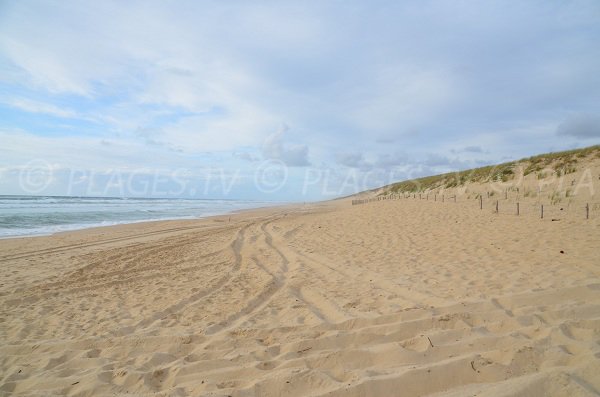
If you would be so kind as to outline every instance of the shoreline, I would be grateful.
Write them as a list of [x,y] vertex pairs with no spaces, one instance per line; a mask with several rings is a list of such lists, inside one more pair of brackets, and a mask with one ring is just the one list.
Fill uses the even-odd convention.
[[[114,223],[105,224],[97,223],[87,225],[83,224],[65,224],[64,227],[75,226],[73,229],[68,228],[64,230],[59,230],[46,233],[22,234],[16,235],[0,236],[0,240],[6,240],[26,238],[47,237],[67,233],[82,231],[90,229],[105,228],[136,224],[140,224],[160,222],[183,221],[198,221],[204,219],[235,214],[239,212],[259,210],[260,209],[273,208],[287,206],[302,205],[298,203],[276,203],[270,205],[248,208],[234,209],[226,212],[195,217],[193,216],[167,218],[153,219],[117,221]],[[107,223],[111,221],[103,221]]]

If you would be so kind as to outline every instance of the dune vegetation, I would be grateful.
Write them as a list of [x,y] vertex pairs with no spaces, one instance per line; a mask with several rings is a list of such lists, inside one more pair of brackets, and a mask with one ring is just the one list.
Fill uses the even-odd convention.
[[524,176],[535,173],[540,180],[553,173],[559,176],[575,172],[579,161],[593,156],[600,158],[600,145],[595,145],[586,148],[542,154],[514,161],[493,165],[413,179],[396,183],[383,187],[381,194],[407,193],[422,192],[442,188],[451,188],[465,185],[467,183],[482,183],[498,181],[506,182],[514,178],[516,174],[522,172]]

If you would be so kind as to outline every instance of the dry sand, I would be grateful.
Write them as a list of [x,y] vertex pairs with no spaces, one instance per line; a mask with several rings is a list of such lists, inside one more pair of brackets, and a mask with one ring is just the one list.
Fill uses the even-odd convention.
[[[474,199],[460,196],[458,202],[410,199],[380,201],[352,207],[349,199],[313,205],[253,211],[196,221],[161,222],[94,229],[51,236],[0,241],[0,391],[4,395],[270,396],[443,396],[593,396],[600,392],[600,215],[586,221],[580,203],[559,221],[540,220],[535,210],[517,217],[510,211],[495,215],[489,205],[482,212]],[[523,208],[536,207],[533,200]]]

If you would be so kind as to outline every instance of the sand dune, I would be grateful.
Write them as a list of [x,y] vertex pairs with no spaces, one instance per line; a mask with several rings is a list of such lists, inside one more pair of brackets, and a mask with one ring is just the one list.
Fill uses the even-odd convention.
[[93,229],[44,237],[0,241],[0,322],[0,392],[4,395],[38,395],[310,396],[475,396],[591,396],[600,393],[600,216],[564,215],[560,221],[479,209],[474,200],[461,195],[457,202],[410,199],[388,200],[352,206],[349,199],[320,204],[255,211],[197,221],[162,222]]

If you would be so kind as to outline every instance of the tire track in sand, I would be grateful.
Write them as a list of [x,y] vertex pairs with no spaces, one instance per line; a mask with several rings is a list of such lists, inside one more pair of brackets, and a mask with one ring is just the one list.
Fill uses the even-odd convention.
[[[271,277],[271,279],[260,293],[254,296],[242,309],[231,314],[224,320],[207,328],[204,333],[207,335],[215,335],[227,330],[235,328],[247,321],[251,319],[269,304],[277,292],[281,291],[283,287],[287,284],[287,276],[289,261],[287,257],[273,242],[273,237],[267,229],[268,225],[282,217],[279,216],[260,223],[258,229],[262,234],[263,240],[257,238],[254,242],[255,246],[261,241],[265,241],[263,248],[273,251],[279,257],[281,262],[276,271],[269,270],[266,265],[253,256],[250,258],[256,266]],[[236,246],[236,258],[242,263],[244,259],[242,254],[244,241],[240,240]]]

